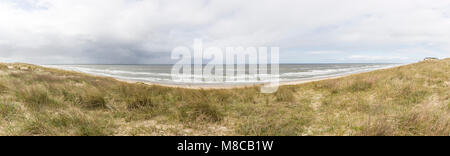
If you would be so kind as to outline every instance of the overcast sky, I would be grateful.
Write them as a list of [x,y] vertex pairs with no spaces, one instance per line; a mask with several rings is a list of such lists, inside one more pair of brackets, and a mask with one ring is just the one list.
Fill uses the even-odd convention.
[[43,64],[113,64],[117,63],[136,64],[167,63],[171,62],[169,58],[171,50],[178,46],[190,46],[195,38],[203,39],[205,46],[279,46],[281,50],[281,63],[321,63],[340,62],[344,63],[367,62],[414,62],[428,56],[437,57],[450,57],[450,0],[445,0],[0,0],[0,62],[23,62]]

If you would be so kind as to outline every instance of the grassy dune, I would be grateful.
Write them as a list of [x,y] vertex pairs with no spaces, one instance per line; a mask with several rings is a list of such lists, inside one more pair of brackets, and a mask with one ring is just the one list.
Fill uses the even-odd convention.
[[450,59],[445,60],[422,62],[401,67],[354,75],[346,77],[291,86],[283,86],[276,94],[260,94],[258,87],[241,89],[217,90],[195,90],[125,83],[109,78],[90,76],[85,74],[46,68],[25,64],[0,64],[0,135],[446,135],[450,135]]

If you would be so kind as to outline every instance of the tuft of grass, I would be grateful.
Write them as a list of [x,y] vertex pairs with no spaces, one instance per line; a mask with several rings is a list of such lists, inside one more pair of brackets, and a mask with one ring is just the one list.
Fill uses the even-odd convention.
[[0,64],[0,70],[8,70],[8,66],[4,64]]
[[25,76],[25,73],[19,72],[13,72],[9,73],[9,76],[15,78],[21,78]]
[[388,121],[385,119],[378,119],[375,121],[368,121],[366,124],[358,134],[358,135],[363,136],[392,136],[394,133],[393,125]]
[[94,109],[103,108],[107,108],[105,97],[100,93],[96,94],[90,94],[83,96],[82,96],[78,99],[80,100],[79,102],[83,108]]
[[66,101],[75,105],[75,106],[79,106],[83,108],[90,109],[102,109],[107,108],[107,101],[105,98],[105,94],[103,93],[99,90],[96,88],[88,87],[83,89],[77,90],[71,90],[71,92],[67,91],[67,89],[63,89],[61,92],[63,96],[64,101]]
[[274,135],[281,136],[297,136],[306,135],[307,127],[311,125],[312,119],[311,117],[304,115],[297,116],[293,114],[284,118],[282,114],[273,114],[273,112],[268,112],[268,114],[264,114],[263,117],[256,116],[252,117],[247,117],[244,122],[239,125],[238,132],[240,134],[248,136],[270,136]]
[[235,97],[235,101],[236,100],[240,102],[247,103],[255,103],[256,101],[257,95],[259,95],[260,94],[259,89],[260,88],[254,87],[250,88],[245,88],[245,91],[244,91],[241,89],[234,89],[233,92],[235,94],[229,95],[224,95],[230,97]]
[[349,86],[349,90],[353,92],[366,91],[370,90],[374,84],[374,82],[372,81],[354,81],[356,82],[351,82],[353,83]]
[[9,121],[15,117],[15,116],[19,115],[20,112],[18,106],[14,104],[5,102],[1,102],[3,103],[0,103],[0,115],[1,119],[3,119]]
[[61,77],[48,74],[35,74],[35,76],[34,74],[32,78],[34,82],[35,81],[42,82],[53,83],[60,83],[64,81],[65,80]]
[[197,103],[185,104],[178,109],[179,113],[179,117],[180,121],[185,122],[219,122],[223,120],[223,116],[224,116],[219,109],[218,106],[204,102],[199,102]]
[[134,96],[136,97],[131,97],[127,98],[127,108],[130,110],[136,110],[148,108],[153,108],[157,106],[158,105],[153,102],[152,101],[152,97],[148,96]]
[[0,94],[3,94],[8,92],[9,90],[9,88],[2,84],[0,84]]
[[24,102],[28,108],[30,108],[34,110],[39,110],[44,107],[55,104],[56,102],[55,100],[51,98],[48,91],[45,87],[41,86],[29,86],[31,87],[27,87],[20,89],[16,92],[16,96],[19,100]]
[[424,89],[418,89],[415,87],[410,86],[406,86],[397,91],[398,96],[400,96],[403,98],[397,98],[395,103],[408,105],[411,104],[417,104],[421,102],[427,97],[430,95],[428,91]]
[[62,113],[58,114],[44,113],[39,114],[34,114],[32,119],[26,122],[21,132],[22,135],[65,135],[88,136],[101,136],[110,135],[112,132],[107,129],[109,123],[99,120],[95,120],[89,119],[84,116],[77,113]]
[[279,102],[294,102],[295,100],[295,95],[294,97],[295,89],[296,88],[290,87],[280,87],[276,93],[275,92],[276,100]]
[[[129,91],[125,91],[125,101],[127,104],[127,109],[130,110],[134,110],[151,109],[159,106],[161,102],[161,96],[155,96],[155,92],[159,92],[157,88],[153,90],[148,88],[145,89],[131,88],[133,90]],[[163,94],[157,93],[160,95],[165,95],[163,92]]]
[[447,116],[442,116],[446,112],[441,110],[436,110],[440,108],[425,107],[420,109],[414,110],[405,114],[401,116],[400,120],[401,128],[405,131],[407,135],[429,135],[440,136],[438,135],[446,136],[450,135],[450,118],[447,113]]

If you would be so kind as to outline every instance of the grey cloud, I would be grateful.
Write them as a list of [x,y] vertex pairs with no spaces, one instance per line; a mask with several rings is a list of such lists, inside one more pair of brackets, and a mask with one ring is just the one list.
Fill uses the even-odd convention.
[[[52,63],[105,63],[109,64],[122,63],[130,64],[139,63],[170,63],[174,61],[169,59],[170,51],[177,46],[191,46],[194,38],[203,38],[205,46],[281,46],[281,58],[290,63],[313,61],[334,62],[359,61],[365,62],[372,61],[365,58],[372,56],[380,60],[405,62],[417,60],[424,56],[450,57],[450,21],[449,17],[450,1],[442,0],[371,0],[367,1],[349,0],[319,0],[315,1],[303,0],[296,1],[288,0],[250,0],[246,1],[234,0],[221,1],[217,0],[192,0],[188,1],[166,0],[28,0],[22,1],[0,0],[0,52],[0,61],[16,61],[47,64]],[[310,51],[340,51],[339,55],[312,55]],[[393,57],[377,57],[391,55]]]

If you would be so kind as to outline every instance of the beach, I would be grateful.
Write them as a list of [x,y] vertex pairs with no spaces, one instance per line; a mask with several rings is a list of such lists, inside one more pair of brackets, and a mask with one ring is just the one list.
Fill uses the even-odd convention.
[[[155,85],[159,86],[176,88],[191,89],[201,90],[222,89],[237,89],[241,88],[258,87],[265,85],[267,83],[254,84],[232,85],[197,85],[181,84],[177,85],[175,84],[169,85],[171,84],[165,84],[139,81],[135,81],[117,78],[116,77],[117,80],[129,83],[141,83],[149,85]],[[335,76],[331,75],[324,78],[312,78],[304,80],[300,80],[283,82],[278,82],[278,86],[295,85],[319,81],[336,79],[352,75],[364,73],[366,72],[358,72],[356,73],[352,73]],[[394,65],[379,69],[373,69],[376,70],[380,70],[393,68],[408,65],[406,64],[400,64],[398,65]],[[368,72],[372,72],[370,71],[365,71]]]
[[203,88],[196,86],[177,86],[143,82],[135,82],[103,76],[20,63],[12,63],[0,64],[0,135],[31,135],[42,136],[67,135],[98,136],[125,135],[129,136],[150,135],[163,136],[184,135],[206,136],[215,135],[232,136],[236,135],[253,136],[298,136],[321,135],[351,136],[432,135],[450,135],[450,85],[450,59],[441,59],[421,62],[389,68],[311,80],[282,83],[277,92],[270,94],[262,94],[258,86],[220,87]]
[[[212,81],[203,81],[209,76],[199,75],[192,75],[194,81],[180,82],[174,81],[171,73],[170,72],[173,65],[44,65],[44,67],[67,70],[86,73],[96,76],[102,76],[111,77],[121,81],[133,83],[142,83],[152,85],[156,85],[168,87],[198,89],[224,89],[241,88],[264,85],[268,83],[247,79],[244,78],[258,77],[258,75],[251,75],[247,74],[243,75],[235,75],[235,80],[218,82]],[[279,85],[292,85],[323,80],[337,78],[350,75],[401,66],[406,64],[287,64],[289,65],[282,64],[280,67],[277,81]],[[224,75],[222,76],[226,79],[231,76]]]

